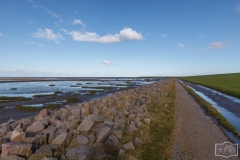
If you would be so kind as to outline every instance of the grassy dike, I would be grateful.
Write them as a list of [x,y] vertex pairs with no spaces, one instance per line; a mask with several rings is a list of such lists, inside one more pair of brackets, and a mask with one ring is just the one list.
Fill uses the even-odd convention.
[[181,79],[194,83],[202,85],[207,87],[221,92],[232,96],[240,98],[240,73],[233,73],[231,74],[223,74],[213,75],[199,76],[181,77]]
[[235,127],[230,124],[221,114],[220,112],[209,103],[206,101],[201,97],[197,94],[190,88],[186,85],[181,82],[179,83],[190,93],[191,93],[200,104],[207,112],[207,113],[213,117],[218,121],[219,125],[223,126],[225,129],[231,132],[237,136],[240,137],[240,135],[237,131]]
[[124,143],[134,139],[132,137],[136,136],[143,140],[143,144],[136,146],[136,150],[132,151],[126,151],[126,157],[122,157],[118,159],[132,159],[128,157],[131,155],[138,159],[147,160],[166,160],[171,159],[172,153],[172,149],[174,141],[175,130],[176,124],[176,108],[175,101],[176,97],[175,80],[170,81],[172,82],[166,84],[162,86],[161,91],[157,94],[151,97],[151,103],[147,105],[147,109],[150,114],[151,120],[150,125],[146,125],[139,127],[136,133],[130,134],[125,131],[124,136],[121,140],[121,143]]

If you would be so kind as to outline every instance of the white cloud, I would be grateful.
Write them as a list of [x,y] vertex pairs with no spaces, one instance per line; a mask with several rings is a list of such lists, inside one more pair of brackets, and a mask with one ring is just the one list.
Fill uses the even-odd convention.
[[135,31],[130,28],[123,28],[125,29],[121,30],[119,34],[110,34],[103,36],[99,36],[97,33],[93,32],[82,32],[74,31],[67,33],[71,35],[72,35],[73,39],[76,41],[96,42],[99,43],[115,43],[125,41],[139,40],[143,39],[142,34]]
[[3,36],[1,32],[0,33],[0,37]]
[[237,3],[234,8],[233,8],[235,12],[240,13],[240,3]]
[[137,40],[141,40],[143,38],[141,34],[142,33],[138,33],[130,28],[126,28],[126,26],[124,29],[120,31],[120,38],[124,41]]
[[85,24],[79,19],[74,19],[73,24],[79,24],[83,26],[85,26]]
[[164,34],[158,35],[161,37],[167,38],[167,35],[163,33]]
[[202,38],[206,37],[204,35],[200,34],[199,33],[198,37]]
[[29,19],[27,21],[28,24],[34,24],[34,21],[33,21]]
[[44,44],[32,41],[28,42],[24,42],[27,44],[38,45],[42,47],[46,47],[45,46]]
[[54,12],[47,9],[43,6],[43,8],[47,13],[53,17],[59,18],[60,20],[60,15],[58,15]]
[[62,24],[63,20],[61,18],[61,16],[56,14],[55,12],[49,10],[44,6],[37,5],[32,1],[34,0],[28,0],[29,2],[30,3],[31,3],[34,8],[41,8],[42,9],[51,16],[59,19],[59,20]]
[[228,47],[224,45],[226,43],[220,42],[216,42],[214,43],[213,43],[202,49],[205,49],[203,50],[216,49],[224,48]]
[[106,60],[105,60],[102,62],[108,66],[115,64],[114,63],[110,61]]
[[52,32],[53,31],[47,28],[44,29],[46,30],[38,29],[38,32],[34,33],[32,36],[36,38],[41,38],[53,41],[58,44],[59,44],[59,40],[61,39],[65,40],[64,39],[62,35],[58,33],[59,34],[55,34]]
[[184,44],[178,44],[178,48],[179,47],[183,48],[184,46]]

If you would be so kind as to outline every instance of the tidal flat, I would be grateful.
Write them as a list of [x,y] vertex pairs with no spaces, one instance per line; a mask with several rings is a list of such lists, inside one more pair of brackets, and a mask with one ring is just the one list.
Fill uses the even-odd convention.
[[[141,78],[125,77],[121,78],[117,77],[103,77],[99,78],[87,77],[83,78],[73,77],[59,77],[55,78],[30,77],[5,77],[0,79],[0,105],[1,107],[0,111],[1,115],[0,122],[2,123],[6,121],[11,118],[17,119],[27,117],[30,115],[35,115],[41,109],[50,105],[56,104],[58,107],[62,107],[67,104],[73,104],[90,100],[96,98],[102,97],[119,91],[123,91],[127,89],[134,88],[141,85],[150,84],[154,82],[163,80],[165,78]],[[24,112],[32,112],[27,114]],[[35,106],[38,109],[34,109]],[[14,90],[11,88],[16,88]],[[71,87],[76,86],[78,87]]]

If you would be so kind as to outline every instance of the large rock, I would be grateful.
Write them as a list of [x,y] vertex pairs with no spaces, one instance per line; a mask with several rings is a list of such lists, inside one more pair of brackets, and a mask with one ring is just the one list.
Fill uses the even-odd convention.
[[49,127],[44,130],[43,129],[43,133],[50,134],[55,132],[57,128],[53,126],[47,126]]
[[61,128],[66,129],[67,127],[67,125],[61,120],[57,120],[55,121],[56,125],[57,128]]
[[76,116],[79,115],[79,119],[80,119],[81,111],[81,109],[77,108],[73,108],[71,112],[73,113],[71,114],[75,116],[76,114]]
[[55,146],[51,145],[44,145],[42,146],[38,149],[36,151],[30,158],[29,160],[40,160],[45,157],[49,157],[53,156],[53,152],[56,148]]
[[144,121],[146,124],[150,124],[150,120],[151,122],[150,118],[145,118]]
[[0,124],[0,136],[4,136],[8,133],[7,132],[11,131],[11,125],[8,123],[2,123],[4,124]]
[[143,143],[143,141],[137,137],[135,137],[134,142],[135,145],[139,145]]
[[59,135],[54,139],[53,140],[51,143],[51,144],[56,145],[60,145],[67,146],[65,145],[69,144],[71,136],[71,134],[66,132],[64,132]]
[[125,155],[125,150],[121,149],[120,148],[118,155],[121,156]]
[[45,157],[40,160],[58,160],[58,158],[52,157]]
[[24,132],[20,132],[16,130],[14,130],[11,135],[10,141],[13,142],[21,142],[19,143],[23,142],[26,136],[26,133]]
[[118,127],[114,127],[112,131],[112,134],[116,135],[119,139],[122,139],[123,135],[123,127],[119,126]]
[[48,137],[47,134],[38,134],[34,136],[35,139],[33,143],[37,144],[41,146],[42,145],[47,144]]
[[123,145],[123,149],[135,150],[135,147],[132,142],[128,142],[130,143],[127,143]]
[[72,121],[79,120],[80,120],[80,115],[72,115],[68,117],[68,120]]
[[67,129],[70,130],[72,129],[75,130],[78,128],[80,121],[81,120],[73,120],[75,121],[71,122],[71,124],[67,126]]
[[27,159],[14,155],[10,155],[12,156],[8,156],[5,158],[1,160],[25,160]]
[[21,121],[17,121],[13,123],[12,122],[11,126],[13,130],[21,123]]
[[120,144],[119,139],[114,135],[110,135],[107,139],[107,143],[109,144],[116,145]]
[[144,124],[139,120],[135,119],[134,122],[137,127],[141,126],[142,125]]
[[97,134],[97,141],[95,142],[103,142],[106,138],[111,132],[111,128],[109,127],[103,127]]
[[72,159],[76,160],[74,159],[83,160],[92,160],[93,158],[93,156],[94,152],[95,152],[93,147],[86,145],[81,145],[81,146],[73,148],[71,148],[67,149],[66,154],[67,159]]
[[3,144],[2,147],[2,151],[1,158],[4,158],[11,155],[17,155],[22,157],[29,158],[31,156],[32,152],[32,144],[26,143],[10,142]]
[[26,130],[28,126],[30,126],[32,122],[31,119],[27,118],[23,119],[22,118],[21,124],[22,122],[22,129],[25,131]]
[[51,143],[57,136],[57,134],[53,132],[49,134],[48,139],[48,143]]
[[79,145],[84,145],[89,144],[90,141],[89,140],[86,136],[80,135],[76,137],[76,141],[77,141]]
[[132,124],[130,124],[128,128],[128,131],[131,133],[137,130],[136,126]]
[[43,109],[38,113],[44,117],[49,115],[49,113],[48,109]]
[[38,121],[37,121],[35,122],[31,125],[32,126],[27,127],[26,132],[34,133],[38,133],[42,132],[45,128],[44,124]]
[[95,122],[102,122],[103,120],[103,118],[99,115],[93,114],[91,114],[86,117],[90,118]]
[[90,118],[85,118],[82,123],[78,126],[77,130],[79,130],[81,132],[87,132],[91,129],[94,124],[94,121]]

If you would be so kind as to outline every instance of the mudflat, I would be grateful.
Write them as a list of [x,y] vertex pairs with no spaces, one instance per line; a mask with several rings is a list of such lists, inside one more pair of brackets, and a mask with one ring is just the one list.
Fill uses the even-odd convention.
[[[223,132],[213,120],[209,116],[205,114],[202,108],[192,97],[180,84],[179,82],[176,82],[176,107],[177,113],[176,117],[177,121],[177,131],[174,142],[172,160],[201,159],[207,159],[211,160],[218,159],[216,160],[222,159],[226,159],[226,158],[215,156],[215,144],[218,143],[229,142],[228,138],[227,138]],[[239,157],[231,157],[227,159],[240,159]]]

